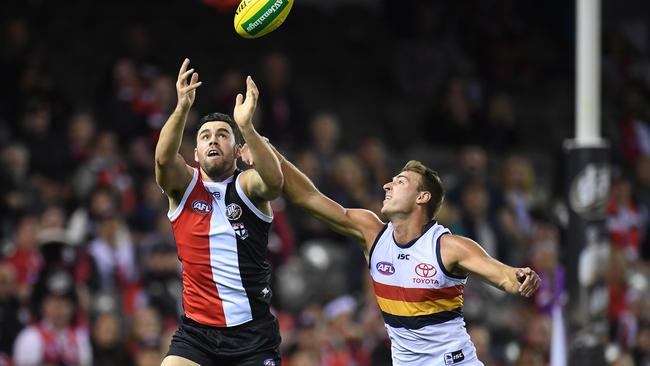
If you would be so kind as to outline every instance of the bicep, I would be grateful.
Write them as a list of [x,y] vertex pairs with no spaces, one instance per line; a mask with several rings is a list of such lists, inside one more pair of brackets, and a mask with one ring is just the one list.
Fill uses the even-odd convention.
[[164,190],[167,195],[171,197],[183,192],[191,180],[193,175],[191,167],[187,165],[182,157],[178,154],[173,162],[168,164],[162,165],[156,162],[155,167],[155,173],[156,181],[160,187]]
[[281,194],[281,190],[270,188],[264,181],[256,170],[252,169],[248,169],[241,174],[240,183],[246,195],[254,199],[258,199],[266,201],[271,201],[277,198]]
[[493,285],[500,287],[506,277],[506,271],[509,267],[490,256],[479,244],[472,240],[461,236],[453,235],[444,235],[440,242],[444,244],[442,249],[445,254],[450,259],[451,265],[465,274],[470,273],[478,276]]

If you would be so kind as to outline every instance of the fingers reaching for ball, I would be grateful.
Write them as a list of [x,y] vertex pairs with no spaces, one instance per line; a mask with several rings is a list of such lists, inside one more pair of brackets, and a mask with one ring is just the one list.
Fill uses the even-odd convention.
[[[198,80],[199,76],[193,68],[188,69],[190,62],[189,58],[185,58],[180,68],[176,84],[177,98],[177,108],[186,111],[191,107],[195,99],[195,90],[203,84]],[[189,82],[186,80],[190,78]]]
[[247,87],[245,99],[242,94],[238,94],[236,98],[236,103],[233,114],[235,122],[242,128],[252,125],[252,119],[254,115],[259,95],[258,89],[252,78],[249,75],[246,80]]

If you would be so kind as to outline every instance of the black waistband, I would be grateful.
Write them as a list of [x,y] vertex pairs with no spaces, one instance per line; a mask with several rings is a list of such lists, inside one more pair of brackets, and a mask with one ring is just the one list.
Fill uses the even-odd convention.
[[245,329],[263,324],[269,323],[275,320],[275,318],[269,311],[268,316],[263,317],[254,319],[245,323],[234,326],[217,327],[203,324],[192,319],[183,314],[181,317],[181,323],[183,324],[213,329],[226,330],[230,331],[230,330],[234,331],[238,330]]
[[382,313],[385,323],[390,326],[396,328],[419,329],[429,325],[433,325],[443,323],[462,316],[462,308],[460,307],[450,311],[445,311],[429,315],[413,316],[400,316],[387,313],[382,311]]

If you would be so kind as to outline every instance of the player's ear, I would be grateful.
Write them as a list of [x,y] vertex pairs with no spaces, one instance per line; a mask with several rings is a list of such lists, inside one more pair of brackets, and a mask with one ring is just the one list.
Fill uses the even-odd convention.
[[198,150],[196,147],[194,150],[194,156],[195,162],[199,163],[197,162],[199,162],[198,155]]
[[419,192],[416,201],[419,204],[424,204],[428,203],[431,199],[431,193],[427,191],[421,191],[423,192]]
[[241,158],[243,162],[249,166],[252,166],[253,164],[252,158],[250,154],[250,150],[247,144],[245,142],[242,146],[241,151]]
[[236,143],[234,149],[234,157],[235,159],[239,159],[242,155],[242,144]]

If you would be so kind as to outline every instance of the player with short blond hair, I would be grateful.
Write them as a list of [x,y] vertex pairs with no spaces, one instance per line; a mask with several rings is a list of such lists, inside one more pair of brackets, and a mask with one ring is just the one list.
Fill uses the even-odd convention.
[[451,234],[449,230],[435,221],[435,217],[444,199],[444,190],[438,174],[418,161],[409,161],[393,179],[384,185],[385,197],[381,211],[390,221],[384,224],[371,210],[345,208],[322,194],[306,176],[278,152],[285,182],[283,191],[289,200],[338,232],[358,240],[367,256],[377,301],[381,310],[392,345],[393,364],[397,366],[462,365],[483,365],[477,358],[475,349],[466,330],[462,312],[464,287],[469,274],[474,274],[491,284],[509,293],[530,297],[540,286],[540,277],[531,268],[512,268],[490,257],[476,242],[464,237]]

